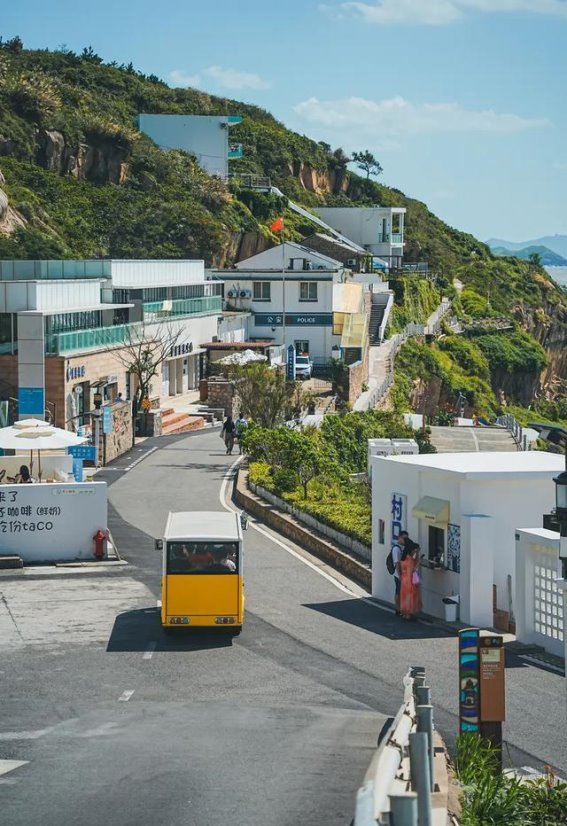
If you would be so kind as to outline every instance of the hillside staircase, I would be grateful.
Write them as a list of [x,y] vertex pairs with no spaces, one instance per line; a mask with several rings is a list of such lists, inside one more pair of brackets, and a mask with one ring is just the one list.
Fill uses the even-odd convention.
[[172,435],[200,429],[205,426],[205,419],[201,416],[197,416],[191,415],[186,412],[176,410],[171,407],[162,409],[162,435]]
[[371,345],[379,345],[382,343],[381,328],[390,300],[390,292],[374,293],[372,296],[372,301],[369,325],[369,341]]

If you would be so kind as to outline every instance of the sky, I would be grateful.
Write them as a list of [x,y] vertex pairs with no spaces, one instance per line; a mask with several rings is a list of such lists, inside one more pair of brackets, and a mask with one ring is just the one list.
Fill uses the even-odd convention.
[[289,128],[350,152],[370,149],[384,168],[380,181],[424,202],[447,223],[485,240],[492,236],[517,242],[551,234],[567,234],[567,110],[565,88],[567,77],[567,0],[369,0],[362,2],[303,0],[214,0],[208,3],[201,0],[99,0],[94,6],[77,5],[76,0],[20,0],[0,10],[0,32],[4,39],[19,34],[27,48],[66,46],[78,52],[88,44],[107,61],[132,62],[136,68],[176,86],[191,86],[265,107]]

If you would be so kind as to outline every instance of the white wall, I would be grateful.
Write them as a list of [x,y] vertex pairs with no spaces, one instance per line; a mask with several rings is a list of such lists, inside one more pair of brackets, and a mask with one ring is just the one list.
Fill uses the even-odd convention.
[[146,288],[166,286],[178,286],[204,282],[204,261],[200,260],[111,260],[112,286],[116,288]]
[[519,641],[529,644],[541,645],[550,653],[560,657],[565,656],[564,645],[564,610],[563,589],[557,583],[561,576],[561,564],[559,558],[559,534],[545,529],[521,529],[516,531],[516,578],[515,601],[516,636]]
[[392,231],[392,215],[396,213],[402,215],[401,221],[403,226],[403,216],[406,210],[402,208],[376,207],[344,208],[340,207],[336,208],[322,207],[314,210],[322,219],[339,232],[361,246],[372,246],[378,244],[378,235],[382,232],[383,220],[386,219],[386,232],[390,235]]
[[220,341],[231,343],[243,342],[249,340],[249,326],[251,323],[251,315],[247,314],[239,314],[234,316],[228,315],[223,315],[219,321],[217,333]]
[[[318,280],[314,272],[307,272],[285,278],[285,298],[286,316],[295,315],[305,318],[306,324],[286,324],[286,346],[298,340],[308,340],[310,345],[310,354],[313,358],[325,360],[330,358],[333,345],[340,344],[340,336],[332,336],[332,325],[308,324],[307,320],[315,313],[333,314],[333,277],[331,273],[323,280]],[[253,296],[253,281],[269,282],[271,286],[271,301],[255,301],[251,298],[243,299],[226,299],[234,306],[273,318],[273,323],[259,324],[256,316],[249,319],[249,337],[271,339],[276,344],[283,344],[283,334],[282,315],[284,300],[284,289],[281,277],[271,279],[264,273],[235,273],[225,279],[225,299],[230,289],[249,290]],[[317,301],[309,302],[300,301],[300,284],[303,280],[317,283]]]
[[[308,248],[284,242],[283,249],[281,244],[270,248],[236,264],[237,269],[274,270],[290,269],[290,259],[304,259],[312,263],[314,267],[326,269],[343,270],[343,265],[324,255]],[[300,262],[296,260],[294,264],[294,269],[300,266]]]
[[[422,551],[427,557],[428,541],[428,523],[412,517],[411,511],[422,496],[431,496],[450,502],[450,522],[461,527],[461,573],[424,569],[422,589],[423,610],[436,616],[443,616],[442,597],[455,593],[461,594],[461,620],[478,624],[486,621],[492,608],[492,584],[497,586],[497,607],[506,611],[515,610],[509,599],[507,578],[511,576],[511,592],[514,593],[515,567],[514,529],[519,522],[536,524],[541,522],[543,513],[549,512],[554,502],[553,470],[549,472],[549,478],[512,478],[496,480],[465,480],[464,475],[433,468],[424,469],[411,464],[398,463],[393,459],[374,457],[372,461],[372,515],[373,539],[372,592],[375,597],[393,602],[393,581],[386,569],[385,560],[390,548],[391,524],[391,501],[393,492],[407,496],[407,528],[412,539],[422,544]],[[385,520],[385,541],[383,545],[378,544],[378,519]]]
[[98,529],[107,530],[107,485],[103,482],[76,484],[58,484],[6,485],[0,486],[0,493],[5,494],[0,506],[0,553],[18,555],[26,562],[55,561],[93,558],[94,548],[93,536]]
[[35,282],[35,306],[30,308],[44,311],[53,310],[64,312],[69,309],[89,308],[101,304],[101,282],[95,279],[79,281],[51,281]]
[[195,155],[200,166],[211,175],[218,175],[226,179],[228,172],[229,129],[226,116],[214,116],[139,114],[139,129],[146,134],[163,149],[180,149]]

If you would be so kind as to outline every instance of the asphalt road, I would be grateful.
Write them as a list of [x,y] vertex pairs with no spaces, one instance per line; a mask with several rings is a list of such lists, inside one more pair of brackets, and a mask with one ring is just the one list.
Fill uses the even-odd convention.
[[[153,537],[161,535],[168,510],[221,510],[219,492],[233,457],[225,457],[217,431],[150,442],[103,474],[110,484],[112,534],[129,565],[106,574],[78,572],[27,578],[12,574],[0,577],[0,808],[2,826],[143,826],[157,823],[169,826],[249,826],[346,826],[352,819],[354,796],[369,762],[383,721],[397,710],[402,697],[401,678],[411,663],[427,666],[439,729],[450,737],[456,727],[456,640],[443,631],[421,623],[409,626],[362,599],[361,589],[255,523],[245,535],[247,612],[243,634],[235,639],[217,633],[192,631],[170,640],[161,633],[157,611],[160,557],[153,549]],[[516,764],[538,766],[547,761],[567,772],[564,678],[510,657],[508,676],[508,722],[505,729],[511,757]],[[23,761],[7,773],[2,760]]]

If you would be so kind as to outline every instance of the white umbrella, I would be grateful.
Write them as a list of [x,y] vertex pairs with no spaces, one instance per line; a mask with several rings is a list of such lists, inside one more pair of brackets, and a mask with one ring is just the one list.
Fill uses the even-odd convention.
[[33,451],[38,450],[39,477],[41,481],[41,450],[53,450],[81,444],[87,441],[87,437],[80,437],[69,431],[54,427],[43,421],[29,419],[16,422],[13,426],[0,429],[0,448],[12,450],[30,450],[30,467],[33,462]]
[[233,364],[241,366],[253,362],[267,361],[267,357],[255,352],[250,349],[247,349],[242,352],[235,352],[219,360],[219,364]]

